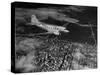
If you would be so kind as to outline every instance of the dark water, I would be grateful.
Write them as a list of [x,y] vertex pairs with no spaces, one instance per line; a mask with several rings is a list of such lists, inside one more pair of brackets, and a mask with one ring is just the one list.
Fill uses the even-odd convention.
[[[95,42],[92,35],[91,30],[88,26],[88,28],[84,27],[81,27],[77,25],[73,24],[71,25],[69,25],[67,29],[70,31],[70,32],[66,34],[67,33],[62,33],[61,37],[63,38],[61,39],[65,39],[77,42],[81,42],[86,43],[86,42],[90,44],[94,44]],[[96,40],[97,36],[96,28],[93,28],[94,34],[95,34],[95,38]]]
[[[90,27],[82,27],[74,24],[70,24],[67,29],[70,31],[67,35],[65,33],[63,36],[74,41],[82,42],[86,42],[91,44],[95,43],[92,35],[90,34],[92,34],[91,31]],[[87,7],[85,11],[80,13],[78,13],[72,12],[71,15],[69,14],[71,16],[77,19],[78,19],[80,24],[89,24],[87,23],[92,24],[93,24],[97,26],[97,8],[96,7],[92,8],[91,7]],[[93,30],[95,36],[96,41],[97,39],[97,27],[93,27],[92,26]]]

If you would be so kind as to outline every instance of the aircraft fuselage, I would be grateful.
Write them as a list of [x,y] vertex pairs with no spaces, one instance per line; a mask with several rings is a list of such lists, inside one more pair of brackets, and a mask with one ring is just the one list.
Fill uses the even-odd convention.
[[51,25],[43,23],[42,25],[42,23],[40,24],[35,25],[37,26],[44,29],[48,31],[48,33],[52,33],[56,35],[59,35],[61,30],[63,32],[68,32],[70,31],[66,30],[66,28],[61,26]]

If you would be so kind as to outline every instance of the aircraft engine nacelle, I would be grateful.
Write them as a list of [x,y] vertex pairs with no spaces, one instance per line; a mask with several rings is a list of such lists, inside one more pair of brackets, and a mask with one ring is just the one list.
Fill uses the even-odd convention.
[[54,32],[55,35],[60,35],[60,33],[58,32]]

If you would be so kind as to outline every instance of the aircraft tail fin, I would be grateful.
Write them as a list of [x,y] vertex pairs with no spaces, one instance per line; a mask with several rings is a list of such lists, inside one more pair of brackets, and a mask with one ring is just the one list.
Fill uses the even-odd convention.
[[35,15],[32,15],[31,18],[31,23],[34,24],[38,24],[39,22],[39,21]]

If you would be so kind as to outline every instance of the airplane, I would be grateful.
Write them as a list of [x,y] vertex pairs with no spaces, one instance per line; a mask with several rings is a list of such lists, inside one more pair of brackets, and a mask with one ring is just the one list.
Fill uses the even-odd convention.
[[59,32],[63,32],[68,33],[69,31],[68,29],[67,31],[65,25],[68,25],[69,23],[64,24],[64,26],[59,26],[57,25],[47,24],[43,22],[40,22],[35,15],[32,15],[31,18],[31,23],[28,23],[28,25],[34,25],[43,29],[47,31],[46,33],[38,33],[41,34],[49,34],[60,35],[61,33]]

